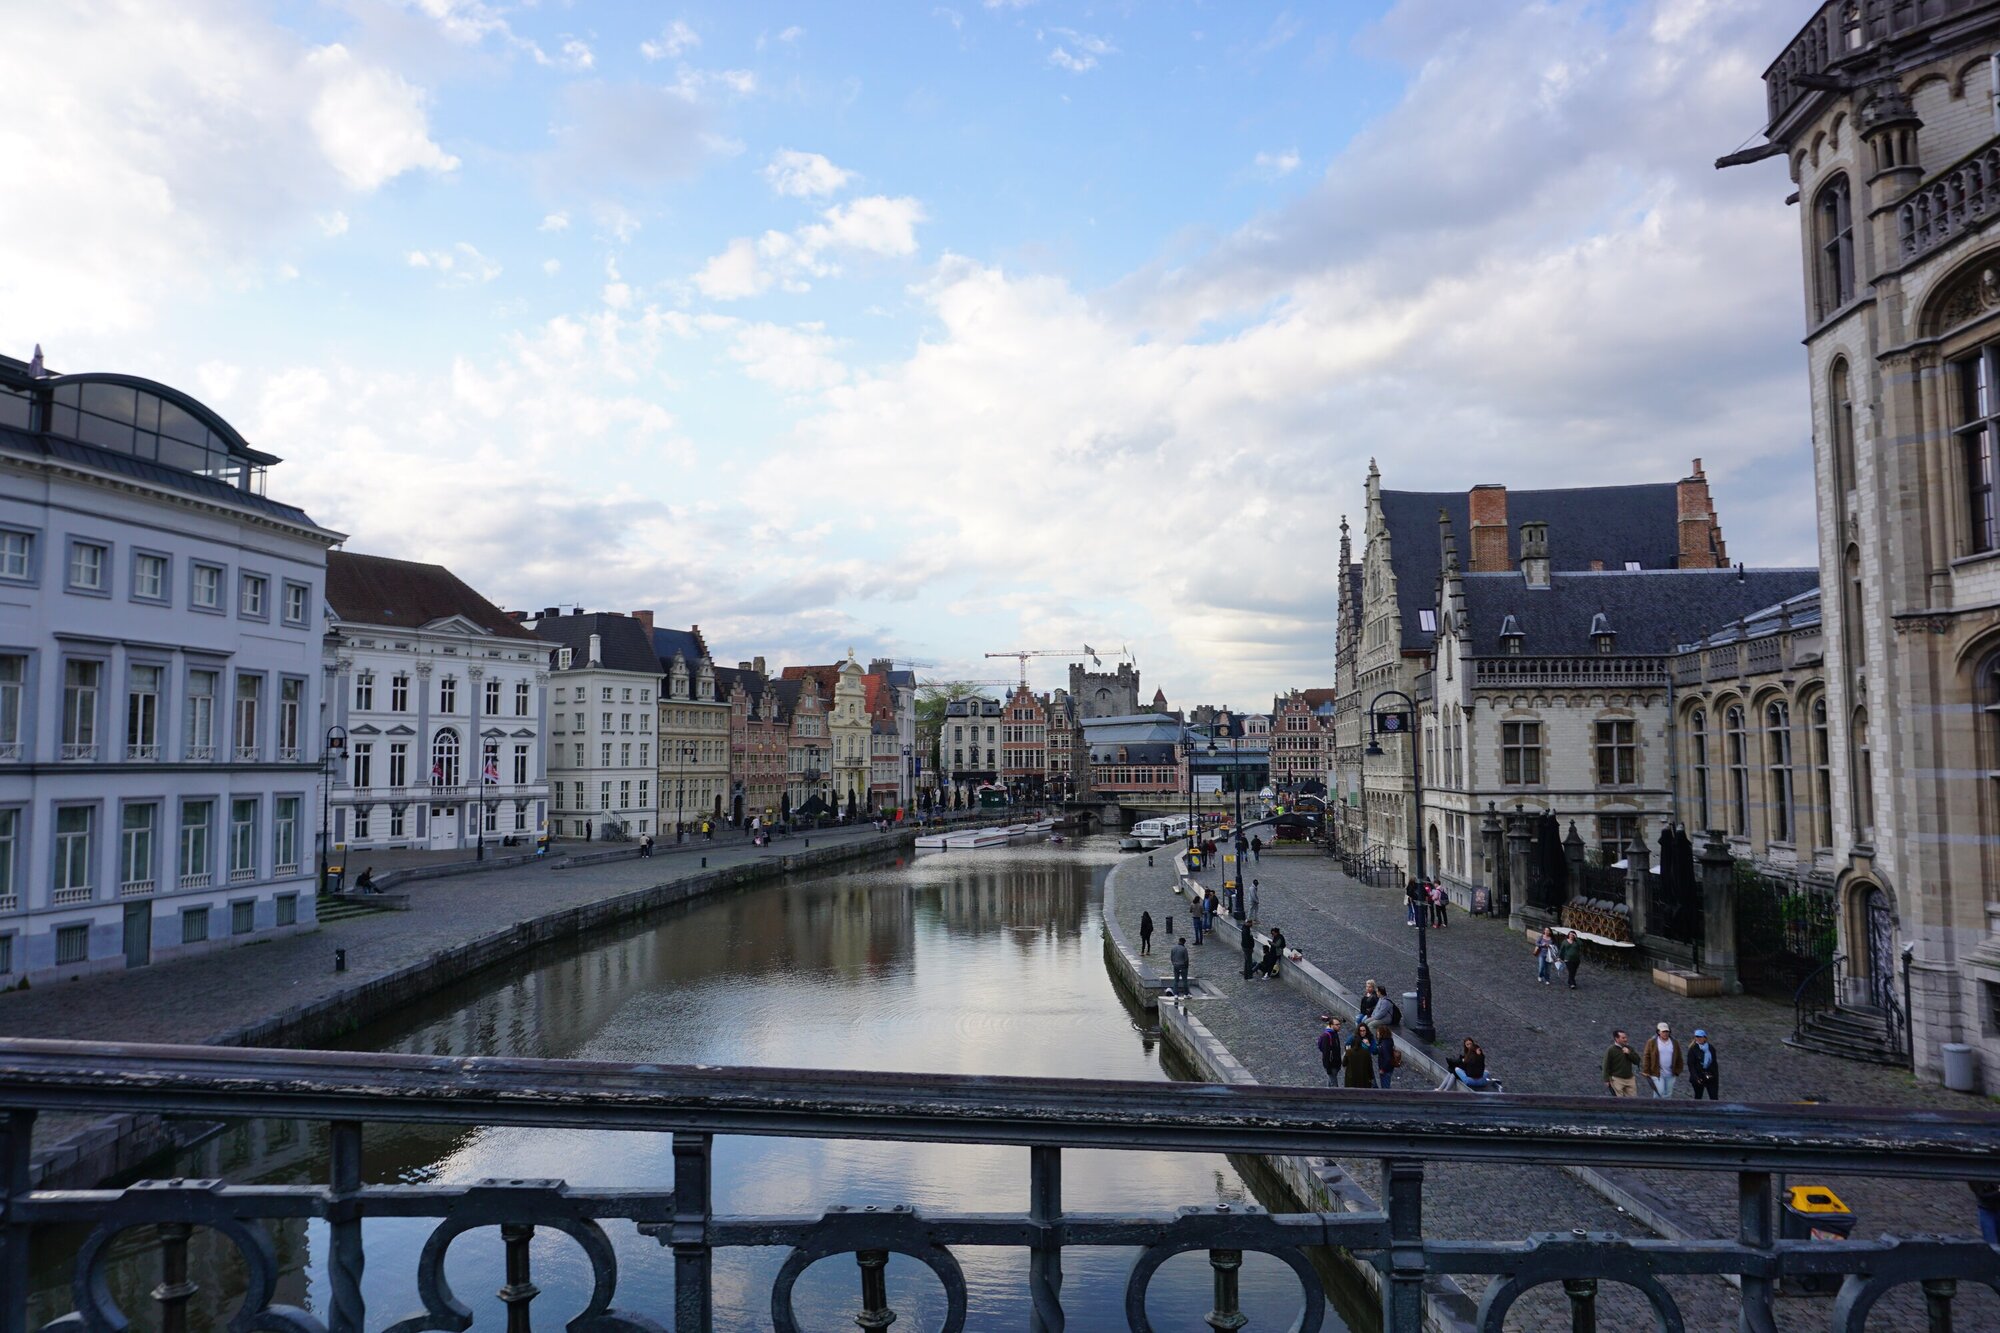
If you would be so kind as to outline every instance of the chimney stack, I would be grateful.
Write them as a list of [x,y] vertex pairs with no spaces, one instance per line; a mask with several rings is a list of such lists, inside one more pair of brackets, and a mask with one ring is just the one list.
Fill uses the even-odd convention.
[[540,615],[540,619],[554,619],[558,617],[559,613],[559,608],[552,606],[543,609]]
[[601,641],[601,635],[597,633],[591,633],[588,637],[588,645],[587,666],[594,668],[602,666]]
[[1529,521],[1521,524],[1520,531],[1521,570],[1526,587],[1547,589],[1550,585],[1550,559],[1547,543],[1548,523],[1540,521]]
[[1471,557],[1468,569],[1473,573],[1502,572],[1509,570],[1507,496],[1505,485],[1482,484],[1472,487],[1468,494]]
[[649,609],[644,610],[635,610],[630,613],[630,617],[641,624],[649,636],[653,633],[655,613]]
[[1695,458],[1690,476],[1677,482],[1678,535],[1679,567],[1685,569],[1724,569],[1729,565],[1717,515],[1714,511],[1701,459]]

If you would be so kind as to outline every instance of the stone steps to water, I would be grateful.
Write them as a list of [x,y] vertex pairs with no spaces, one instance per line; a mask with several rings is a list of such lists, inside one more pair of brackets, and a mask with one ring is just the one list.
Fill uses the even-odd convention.
[[316,919],[322,924],[380,913],[390,909],[361,901],[344,895],[320,894],[316,900]]

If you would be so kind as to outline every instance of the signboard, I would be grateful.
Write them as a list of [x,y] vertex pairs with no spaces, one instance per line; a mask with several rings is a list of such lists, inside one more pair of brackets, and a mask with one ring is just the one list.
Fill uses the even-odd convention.
[[1411,730],[1411,719],[1408,711],[1385,711],[1374,714],[1374,727],[1378,734],[1391,735],[1405,735]]
[[1197,794],[1212,794],[1221,792],[1221,775],[1217,774],[1209,775],[1196,774],[1194,778],[1194,789]]

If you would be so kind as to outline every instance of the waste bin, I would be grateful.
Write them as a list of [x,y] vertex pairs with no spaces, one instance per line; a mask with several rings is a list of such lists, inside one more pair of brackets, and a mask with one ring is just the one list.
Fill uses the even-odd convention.
[[1418,1011],[1418,991],[1402,992],[1401,1001],[1401,1013],[1398,1020],[1414,1017]]
[[[1836,1194],[1823,1185],[1798,1185],[1786,1189],[1779,1221],[1779,1238],[1789,1240],[1841,1241],[1849,1238],[1856,1218]],[[1801,1292],[1823,1294],[1835,1292],[1843,1281],[1839,1275],[1798,1275],[1785,1280],[1790,1289]]]
[[1940,1047],[1943,1069],[1943,1081],[1948,1090],[1960,1092],[1973,1092],[1977,1090],[1977,1073],[1972,1046],[1962,1043],[1945,1043]]

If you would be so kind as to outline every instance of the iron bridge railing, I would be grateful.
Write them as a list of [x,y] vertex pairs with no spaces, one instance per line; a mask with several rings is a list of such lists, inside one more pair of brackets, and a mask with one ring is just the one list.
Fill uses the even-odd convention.
[[[1783,1171],[2000,1181],[2000,1119],[1980,1113],[1901,1113],[1808,1106],[1734,1106],[1207,1085],[835,1072],[56,1042],[0,1039],[0,1333],[27,1333],[30,1241],[45,1228],[85,1228],[73,1260],[75,1312],[45,1327],[64,1331],[126,1328],[104,1275],[117,1236],[149,1227],[160,1256],[159,1326],[172,1333],[188,1327],[190,1232],[207,1228],[240,1253],[248,1281],[231,1329],[362,1333],[365,1243],[371,1219],[437,1218],[416,1268],[418,1314],[386,1326],[396,1333],[468,1327],[471,1315],[445,1282],[446,1254],[465,1232],[497,1227],[505,1251],[508,1330],[529,1328],[532,1241],[538,1228],[571,1236],[589,1259],[593,1286],[575,1333],[704,1333],[712,1326],[711,1257],[721,1247],[789,1246],[770,1295],[769,1325],[790,1333],[797,1279],[820,1259],[852,1253],[858,1265],[861,1328],[890,1325],[884,1268],[891,1253],[915,1258],[944,1286],[947,1333],[964,1327],[969,1294],[953,1246],[1026,1248],[1033,1328],[1063,1330],[1062,1255],[1071,1246],[1139,1247],[1123,1298],[1130,1327],[1147,1330],[1146,1290],[1162,1264],[1177,1254],[1205,1251],[1213,1272],[1212,1328],[1241,1328],[1236,1282],[1244,1250],[1272,1254],[1298,1277],[1305,1305],[1296,1330],[1320,1328],[1325,1300],[1305,1250],[1340,1246],[1380,1272],[1384,1329],[1420,1333],[1425,1279],[1442,1274],[1491,1274],[1476,1326],[1496,1332],[1524,1292],[1560,1282],[1577,1328],[1593,1328],[1599,1283],[1623,1283],[1642,1292],[1665,1330],[1684,1326],[1663,1276],[1739,1274],[1744,1330],[1771,1330],[1775,1284],[1793,1275],[1845,1276],[1830,1318],[1839,1333],[1860,1333],[1877,1299],[1900,1284],[1921,1283],[1932,1328],[1948,1328],[1958,1281],[2000,1287],[2000,1251],[1974,1238],[1908,1237],[1832,1244],[1775,1238],[1772,1176]],[[973,1143],[1029,1147],[1029,1205],[1026,1213],[928,1215],[907,1207],[806,1216],[715,1216],[710,1204],[714,1135]],[[1424,1234],[1421,1193],[1426,1163],[1468,1160],[1523,1164],[1571,1163],[1734,1172],[1741,1224],[1736,1238],[1674,1242],[1577,1231],[1500,1241],[1441,1240]],[[330,1122],[329,1167],[324,1184],[239,1186],[216,1180],[146,1180],[123,1189],[40,1190],[29,1187],[34,1119],[42,1112],[124,1112],[204,1119],[263,1117]],[[1383,1160],[1382,1213],[1281,1215],[1217,1206],[1144,1216],[1067,1212],[1060,1199],[1064,1148],[1368,1156]],[[485,1180],[468,1185],[363,1185],[363,1122],[670,1132],[675,1173],[671,1184],[582,1191],[548,1179]],[[328,1231],[326,1318],[275,1302],[276,1265],[266,1219],[323,1221]],[[602,1223],[628,1219],[672,1256],[672,1310],[619,1309],[617,1257]]]

